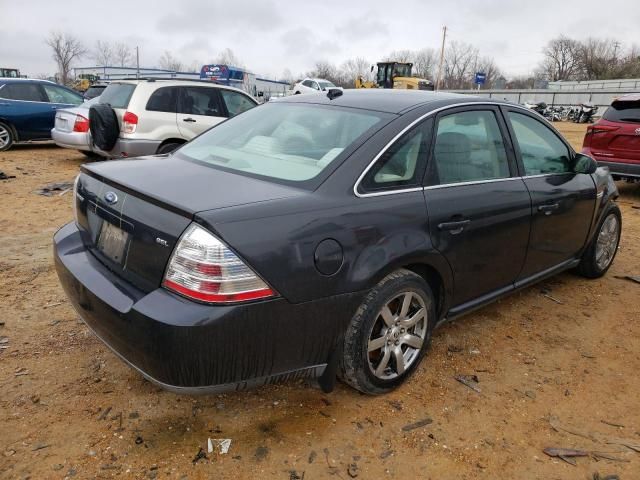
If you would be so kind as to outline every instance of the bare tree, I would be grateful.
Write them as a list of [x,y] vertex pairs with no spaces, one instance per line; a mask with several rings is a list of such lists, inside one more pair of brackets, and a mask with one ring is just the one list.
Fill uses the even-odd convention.
[[421,78],[432,79],[434,78],[434,71],[437,64],[438,58],[436,51],[432,48],[424,48],[417,51],[412,55],[412,60],[414,65],[413,70],[414,74]]
[[356,78],[360,77],[364,81],[372,80],[373,76],[371,69],[372,64],[367,60],[361,57],[355,57],[357,58],[348,59],[341,65],[339,74],[338,76],[342,79],[339,86],[348,87],[353,87]]
[[471,79],[476,67],[478,63],[478,50],[470,45],[463,43],[454,41],[449,43],[445,50],[443,73],[444,87],[447,89],[461,89],[471,87]]
[[51,32],[45,41],[48,46],[52,48],[52,58],[56,61],[58,69],[60,82],[67,85],[70,81],[69,75],[73,62],[86,54],[87,50],[81,43],[79,39],[69,34],[58,32]]
[[243,62],[235,54],[230,48],[226,48],[218,54],[213,63],[220,64],[229,65],[239,67],[244,67]]
[[97,40],[93,52],[93,57],[95,61],[97,66],[110,66],[113,64],[114,54],[113,49],[110,43],[101,40]]
[[179,60],[174,57],[170,51],[165,50],[163,54],[160,58],[159,63],[160,67],[167,70],[176,71],[183,71],[183,64]]
[[133,66],[134,62],[134,57],[133,52],[130,46],[121,42],[117,42],[113,47],[113,56],[116,66],[123,67],[128,67]]
[[585,41],[580,43],[578,51],[580,72],[581,79],[589,80],[598,79],[617,78],[619,74],[617,54],[619,43],[611,39],[603,39],[589,38]]
[[579,56],[580,46],[578,42],[565,36],[561,36],[549,41],[543,52],[545,57],[540,68],[545,74],[548,80],[554,81],[563,80],[572,80],[578,76],[580,68],[580,61]]
[[281,81],[288,83],[289,85],[293,85],[294,81],[294,78],[292,73],[290,69],[289,68],[285,68],[282,72],[278,79]]
[[414,54],[411,50],[408,50],[397,50],[393,51],[388,55],[384,59],[384,61],[392,61],[404,63],[411,62],[413,58]]

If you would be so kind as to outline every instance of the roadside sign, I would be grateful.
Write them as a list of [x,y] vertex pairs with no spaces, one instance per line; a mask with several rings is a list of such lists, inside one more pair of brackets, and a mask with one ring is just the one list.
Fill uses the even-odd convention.
[[474,83],[477,85],[484,85],[486,81],[486,73],[480,72],[476,72],[475,77]]

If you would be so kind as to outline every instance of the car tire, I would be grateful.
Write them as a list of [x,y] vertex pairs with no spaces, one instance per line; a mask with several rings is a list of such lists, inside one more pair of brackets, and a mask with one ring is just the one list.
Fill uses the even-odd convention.
[[106,104],[96,104],[90,107],[89,116],[89,122],[91,135],[94,143],[100,150],[107,152],[113,149],[118,139],[120,133],[120,129],[117,116],[112,107]]
[[[402,269],[389,275],[379,282],[367,295],[352,319],[345,333],[343,351],[339,367],[339,377],[346,383],[365,394],[383,394],[396,388],[414,371],[428,347],[435,322],[435,303],[433,294],[427,282],[420,276],[408,270]],[[408,308],[405,306],[407,295],[409,295]],[[424,317],[419,318],[421,309]]]
[[182,145],[181,143],[168,143],[161,145],[157,150],[156,154],[168,154],[172,152]]
[[299,91],[297,91],[293,94],[298,95],[302,93]]
[[581,261],[576,270],[582,276],[592,279],[602,277],[610,267],[616,255],[620,239],[622,223],[620,208],[616,205],[612,204],[608,208],[599,223],[594,236],[589,245],[583,254]]
[[12,128],[8,125],[4,123],[0,123],[0,151],[5,151],[11,148],[15,140]]

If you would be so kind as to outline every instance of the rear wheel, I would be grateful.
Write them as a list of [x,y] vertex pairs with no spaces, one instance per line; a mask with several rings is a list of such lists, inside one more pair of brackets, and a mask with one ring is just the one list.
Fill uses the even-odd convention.
[[345,334],[343,354],[340,367],[340,377],[347,383],[358,390],[370,394],[380,394],[390,391],[398,386],[414,371],[427,348],[435,320],[434,298],[429,286],[423,278],[408,270],[399,270],[386,277],[370,291],[353,318]]
[[167,143],[162,145],[158,148],[158,149],[156,153],[159,154],[167,154],[172,152],[182,145],[181,143]]
[[9,149],[13,144],[15,140],[13,134],[12,129],[7,125],[3,123],[0,123],[0,151],[4,151]]
[[608,209],[599,224],[595,235],[586,251],[584,253],[580,263],[577,268],[578,273],[587,278],[598,278],[604,275],[610,267],[617,252],[621,231],[621,214],[618,206],[613,203]]

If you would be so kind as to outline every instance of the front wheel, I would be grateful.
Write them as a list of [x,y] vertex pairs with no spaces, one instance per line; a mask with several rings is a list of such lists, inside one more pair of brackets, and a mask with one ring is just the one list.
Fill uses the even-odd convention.
[[14,139],[12,131],[10,127],[4,123],[0,123],[0,151],[5,151],[9,149],[13,144],[15,140]]
[[578,273],[587,278],[598,278],[604,275],[610,267],[617,252],[621,233],[621,214],[618,206],[613,203],[608,209],[599,224],[596,233],[589,246],[584,253],[580,263],[577,268]]
[[182,145],[181,143],[167,143],[159,147],[156,153],[159,154],[168,154],[172,152]]
[[369,394],[381,394],[392,390],[401,384],[415,369],[428,347],[435,319],[435,304],[432,292],[426,281],[418,275],[410,271],[402,269],[387,276],[370,291],[354,316],[345,334],[344,345],[339,374],[343,381],[360,391]]

